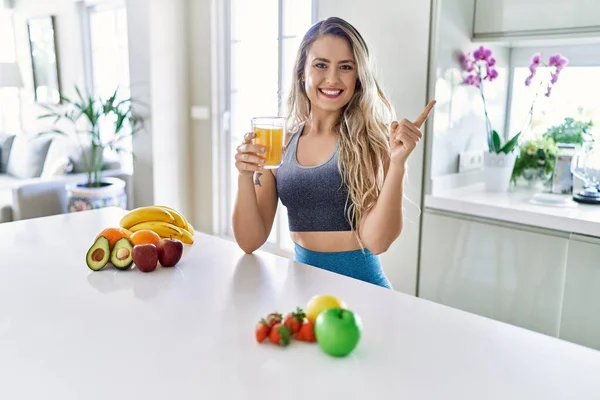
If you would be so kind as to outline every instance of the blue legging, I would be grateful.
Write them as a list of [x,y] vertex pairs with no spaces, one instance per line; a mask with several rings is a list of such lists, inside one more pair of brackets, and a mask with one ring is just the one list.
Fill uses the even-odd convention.
[[366,249],[364,251],[360,249],[351,251],[333,252],[318,252],[307,249],[295,243],[295,260],[299,262],[353,278],[366,282],[392,289],[392,285],[384,273],[378,256]]

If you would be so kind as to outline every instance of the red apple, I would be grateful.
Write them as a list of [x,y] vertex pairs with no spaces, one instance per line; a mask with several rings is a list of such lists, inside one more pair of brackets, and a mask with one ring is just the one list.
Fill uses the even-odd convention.
[[178,263],[182,256],[183,252],[183,242],[177,239],[165,238],[160,241],[158,249],[158,260],[163,267],[170,267],[174,266]]
[[153,244],[141,244],[133,247],[133,261],[138,269],[143,272],[150,272],[154,271],[157,265],[158,259],[158,251],[157,247]]

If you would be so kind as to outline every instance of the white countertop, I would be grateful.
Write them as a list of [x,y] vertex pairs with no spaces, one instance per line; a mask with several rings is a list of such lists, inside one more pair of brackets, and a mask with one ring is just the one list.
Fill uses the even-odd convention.
[[[85,266],[85,254],[95,235],[104,227],[116,225],[123,212],[115,208],[0,224],[0,399],[20,400],[171,399],[310,399],[349,398],[462,400],[467,399],[598,399],[600,392],[600,352],[519,328],[313,268],[270,254],[244,255],[234,243],[198,233],[177,267],[144,274],[135,269],[123,272],[110,268],[94,273]],[[259,318],[272,311],[288,312],[318,293],[330,293],[339,297],[364,320],[364,335],[353,355],[339,360],[326,355],[314,344],[294,342],[287,349],[254,342],[254,327]]]
[[[600,205],[589,205],[572,202],[570,207],[562,207],[534,204],[530,202],[535,192],[523,190],[518,190],[505,193],[495,193],[485,191],[483,184],[477,184],[425,196],[425,208],[440,210],[516,223],[589,236],[600,237]],[[567,199],[571,197],[555,195]]]

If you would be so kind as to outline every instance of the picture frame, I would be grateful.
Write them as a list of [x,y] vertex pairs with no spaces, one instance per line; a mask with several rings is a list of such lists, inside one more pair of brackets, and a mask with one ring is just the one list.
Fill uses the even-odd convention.
[[56,104],[61,104],[61,87],[58,55],[57,50],[56,27],[55,16],[51,15],[31,18],[27,20],[27,28],[33,77],[35,101],[39,103]]

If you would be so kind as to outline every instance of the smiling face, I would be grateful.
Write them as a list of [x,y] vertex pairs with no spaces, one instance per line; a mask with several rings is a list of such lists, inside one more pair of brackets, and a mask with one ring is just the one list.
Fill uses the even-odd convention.
[[348,42],[343,38],[331,35],[326,35],[315,40],[308,50],[304,72],[305,81],[304,88],[308,97],[312,104],[313,112],[319,110],[328,112],[341,110],[351,100],[356,88],[357,76],[356,62]]

